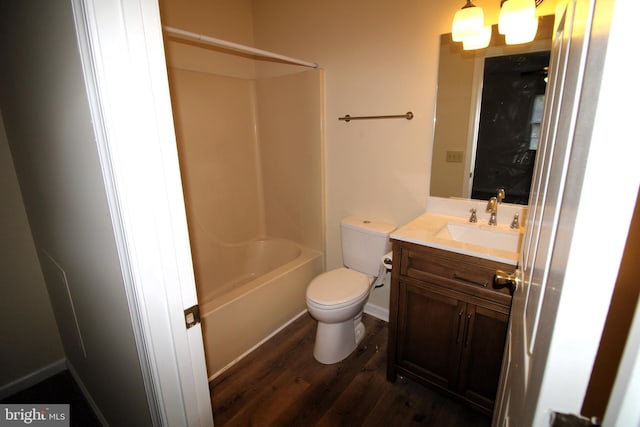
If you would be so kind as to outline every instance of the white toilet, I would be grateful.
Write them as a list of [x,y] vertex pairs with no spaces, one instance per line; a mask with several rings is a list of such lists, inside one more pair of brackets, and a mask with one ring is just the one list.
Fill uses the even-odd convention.
[[321,274],[314,278],[307,287],[306,300],[309,313],[318,321],[314,350],[314,358],[322,364],[332,364],[341,361],[353,352],[365,334],[365,327],[361,321],[363,308],[368,298],[371,285],[376,275],[380,273],[381,259],[390,249],[389,235],[396,226],[355,217],[347,217],[341,221],[341,233],[343,260],[345,266]]

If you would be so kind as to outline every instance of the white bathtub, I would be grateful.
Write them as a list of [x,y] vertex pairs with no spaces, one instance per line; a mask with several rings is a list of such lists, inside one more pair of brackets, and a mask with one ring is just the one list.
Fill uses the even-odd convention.
[[199,280],[198,290],[208,374],[211,380],[293,320],[306,310],[305,294],[307,283],[323,271],[323,260],[320,252],[298,246],[293,242],[282,239],[266,239],[223,248],[218,254],[216,275],[212,270],[207,280]]

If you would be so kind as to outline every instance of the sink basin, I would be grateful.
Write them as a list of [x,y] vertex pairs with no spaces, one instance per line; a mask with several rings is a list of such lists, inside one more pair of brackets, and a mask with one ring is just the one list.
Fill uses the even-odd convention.
[[505,251],[518,252],[520,239],[520,233],[516,230],[496,228],[496,227],[462,223],[449,222],[434,236],[438,238],[452,240],[458,242],[481,246]]

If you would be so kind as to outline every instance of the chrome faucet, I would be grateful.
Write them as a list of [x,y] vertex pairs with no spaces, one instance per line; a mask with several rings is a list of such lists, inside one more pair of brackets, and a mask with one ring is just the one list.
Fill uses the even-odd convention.
[[497,215],[498,205],[504,200],[505,196],[505,191],[503,188],[499,188],[495,197],[491,197],[488,202],[487,206],[486,211],[490,213],[490,218],[488,224],[495,226],[497,225]]
[[477,209],[474,208],[470,209],[471,214],[469,220],[470,223],[476,223],[477,221],[477,217],[476,210]]
[[494,226],[498,225],[497,224],[497,207],[498,203],[496,197],[491,197],[488,202],[487,206],[486,211],[490,213],[490,218],[488,224]]
[[519,214],[517,213],[515,213],[511,224],[510,227],[512,229],[518,229],[520,228],[519,219]]

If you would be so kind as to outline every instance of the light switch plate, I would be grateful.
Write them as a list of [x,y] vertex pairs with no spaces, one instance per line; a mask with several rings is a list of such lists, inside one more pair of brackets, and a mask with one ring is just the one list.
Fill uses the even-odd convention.
[[446,162],[461,163],[463,160],[464,152],[462,151],[447,151],[446,154]]

